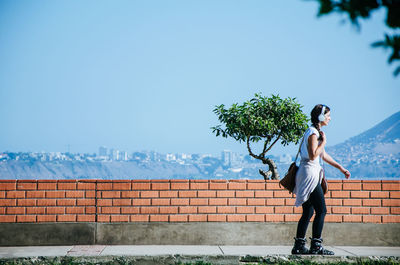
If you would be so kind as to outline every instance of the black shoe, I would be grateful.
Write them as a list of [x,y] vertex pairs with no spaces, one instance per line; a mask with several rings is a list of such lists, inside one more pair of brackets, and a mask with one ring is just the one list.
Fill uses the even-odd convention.
[[309,249],[305,247],[306,242],[306,238],[294,238],[295,240],[294,246],[291,252],[292,254],[296,255],[309,254]]
[[309,252],[309,254],[318,255],[334,255],[334,252],[332,251],[326,250],[322,245],[322,238],[310,238],[311,240],[311,246]]

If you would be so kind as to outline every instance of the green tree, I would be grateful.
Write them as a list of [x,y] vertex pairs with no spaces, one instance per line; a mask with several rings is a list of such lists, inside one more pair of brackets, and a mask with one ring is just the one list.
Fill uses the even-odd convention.
[[[281,99],[277,94],[270,97],[263,97],[259,94],[255,94],[254,98],[241,104],[234,104],[227,110],[223,104],[215,107],[214,112],[217,115],[220,122],[226,126],[222,129],[221,124],[211,128],[216,136],[231,137],[240,142],[246,142],[249,155],[262,161],[262,163],[268,165],[269,169],[267,172],[260,169],[260,174],[264,176],[264,179],[269,179],[269,175],[273,179],[279,179],[279,174],[274,161],[265,155],[271,149],[273,145],[279,141],[285,146],[292,142],[297,144],[307,127],[307,117],[301,110],[302,106],[298,104],[295,98],[291,98]],[[258,142],[264,141],[263,149],[259,155],[255,154],[250,146],[250,142]]]
[[[332,13],[336,13],[347,14],[352,24],[359,28],[358,18],[367,19],[370,17],[371,13],[382,8],[386,8],[387,12],[385,23],[386,23],[387,27],[394,30],[400,28],[400,0],[313,0],[319,2],[319,8],[318,17]],[[389,56],[388,63],[390,64],[397,60],[400,64],[400,34],[389,33],[385,33],[385,36],[383,40],[374,42],[370,45],[373,47],[380,47],[391,50],[391,55]],[[393,73],[396,76],[400,74],[400,66],[398,66]]]

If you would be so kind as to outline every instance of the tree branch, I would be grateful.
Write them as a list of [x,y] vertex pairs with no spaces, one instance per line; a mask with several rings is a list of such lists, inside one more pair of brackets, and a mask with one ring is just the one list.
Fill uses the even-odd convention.
[[250,136],[245,137],[247,138],[247,148],[250,156],[255,157],[253,158],[260,159],[261,161],[261,157],[254,154],[253,153],[251,150],[250,145]]
[[281,135],[281,133],[279,133],[278,137],[276,139],[269,147],[265,152],[264,154],[265,156],[265,153],[269,151],[272,147],[279,139]]

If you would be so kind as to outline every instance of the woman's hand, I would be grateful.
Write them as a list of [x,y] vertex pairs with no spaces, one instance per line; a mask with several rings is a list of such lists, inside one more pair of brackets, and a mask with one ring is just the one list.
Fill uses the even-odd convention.
[[343,168],[342,171],[343,174],[345,175],[346,179],[349,179],[351,175],[351,174],[347,169]]

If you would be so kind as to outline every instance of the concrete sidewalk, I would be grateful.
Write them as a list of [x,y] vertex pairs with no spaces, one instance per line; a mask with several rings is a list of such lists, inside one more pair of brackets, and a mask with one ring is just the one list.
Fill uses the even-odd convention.
[[[103,256],[169,256],[173,255],[192,256],[244,256],[248,255],[253,256],[289,256],[291,251],[292,246],[223,246],[201,245],[106,245],[79,245],[75,246],[35,246],[13,247],[0,247],[0,258],[22,258],[37,257],[41,256],[45,257],[64,256],[76,257]],[[334,251],[336,257],[400,257],[400,247],[374,247],[352,246],[324,246],[328,249]]]

